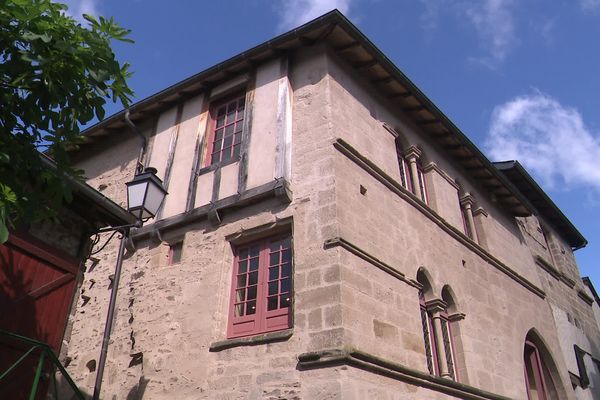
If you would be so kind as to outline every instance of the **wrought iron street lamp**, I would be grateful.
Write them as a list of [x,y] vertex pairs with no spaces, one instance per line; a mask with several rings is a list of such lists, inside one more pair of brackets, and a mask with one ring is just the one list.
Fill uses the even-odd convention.
[[151,167],[146,169],[141,173],[136,175],[132,181],[126,183],[127,187],[128,211],[134,215],[138,221],[145,221],[150,218],[154,217],[157,213],[167,193],[163,186],[162,181],[156,176],[157,170]]

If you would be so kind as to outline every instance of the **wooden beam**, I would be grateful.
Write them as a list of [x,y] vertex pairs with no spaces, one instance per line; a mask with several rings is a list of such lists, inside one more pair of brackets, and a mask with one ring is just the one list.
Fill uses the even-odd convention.
[[391,76],[387,76],[389,77],[375,79],[371,80],[371,83],[376,85],[381,84],[386,84],[391,82],[395,79]]
[[416,112],[424,110],[426,107],[422,105],[416,105],[418,106],[405,107],[401,109],[405,112]]
[[352,42],[352,43],[334,48],[335,51],[338,52],[343,52],[357,47],[361,45],[360,44],[359,42]]
[[436,124],[441,122],[439,119],[435,118],[431,119],[430,119],[419,121],[417,123],[418,126],[424,126]]
[[412,96],[413,95],[409,92],[408,91],[404,92],[400,92],[392,94],[387,96],[388,99],[403,98],[407,98]]
[[370,68],[378,64],[378,61],[374,59],[371,60],[354,64],[353,67],[356,69],[365,69]]

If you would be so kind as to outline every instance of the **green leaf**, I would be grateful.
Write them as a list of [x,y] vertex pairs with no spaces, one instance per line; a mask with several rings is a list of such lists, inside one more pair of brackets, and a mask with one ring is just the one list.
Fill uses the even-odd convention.
[[7,242],[9,236],[9,232],[4,220],[0,220],[0,244]]

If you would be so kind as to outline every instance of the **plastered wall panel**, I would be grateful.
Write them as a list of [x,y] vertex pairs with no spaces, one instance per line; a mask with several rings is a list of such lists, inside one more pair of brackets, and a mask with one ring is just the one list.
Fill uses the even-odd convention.
[[207,204],[211,201],[212,197],[214,176],[214,172],[210,172],[199,175],[197,179],[197,183],[195,201],[195,207],[200,207]]
[[182,112],[182,116],[177,136],[177,143],[173,158],[168,190],[169,194],[165,199],[162,216],[166,218],[184,212],[185,210],[189,189],[190,178],[192,173],[194,159],[196,152],[196,148],[200,142],[204,129],[206,114],[201,114],[203,105],[203,100],[204,96],[200,95],[187,101],[184,105]]
[[238,163],[234,163],[221,168],[221,177],[219,193],[219,199],[221,199],[237,194],[238,190],[238,173],[239,165]]
[[277,59],[264,64],[257,68],[256,75],[256,82],[253,99],[251,129],[251,138],[249,143],[247,188],[256,187],[273,180],[275,171],[275,150],[277,138],[277,122],[279,82],[281,71],[281,61]]
[[157,176],[164,180],[168,157],[171,145],[174,138],[174,133],[177,128],[176,122],[177,112],[177,107],[173,107],[161,113],[158,119],[157,127],[155,136],[152,142],[151,156],[148,165],[157,169]]

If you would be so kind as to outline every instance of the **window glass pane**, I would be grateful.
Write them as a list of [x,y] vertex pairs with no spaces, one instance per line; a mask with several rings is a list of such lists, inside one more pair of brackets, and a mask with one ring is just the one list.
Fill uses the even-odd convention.
[[291,276],[291,263],[286,263],[281,266],[282,270],[281,277],[287,277]]
[[215,142],[221,140],[223,136],[223,128],[219,129],[216,129],[215,132]]
[[239,120],[241,121],[236,122],[235,126],[235,130],[234,131],[236,134],[241,133],[243,126],[243,120]]
[[241,248],[243,249],[239,249],[238,253],[239,257],[239,259],[244,259],[248,257],[248,248]]
[[233,158],[238,158],[240,153],[240,148],[241,148],[239,144],[238,144],[234,146],[233,151]]
[[249,285],[256,285],[258,281],[258,272],[251,272],[249,275]]
[[291,261],[291,249],[287,249],[282,252],[282,263],[289,262]]
[[214,141],[213,149],[213,153],[218,153],[221,149],[222,144],[222,140],[221,139]]
[[235,313],[234,313],[236,317],[243,316],[244,314],[244,303],[240,303],[242,304],[236,304],[235,307]]
[[223,146],[224,150],[225,149],[232,146],[233,138],[233,136],[225,136]]
[[277,266],[269,268],[269,281],[275,280],[279,278],[279,268],[280,267]]
[[275,282],[270,282],[268,285],[268,295],[275,295],[279,293],[278,288],[278,281],[273,281]]
[[232,136],[234,132],[234,127],[236,126],[232,124],[225,127],[225,137]]
[[281,242],[279,241],[272,241],[270,245],[270,251],[272,252],[279,251],[280,249]]
[[289,237],[282,241],[282,244],[283,248],[291,248],[291,238]]
[[225,114],[226,110],[226,106],[223,106],[219,108],[217,112],[217,116],[223,116]]
[[244,96],[242,97],[241,97],[238,103],[238,110],[243,110],[245,105],[245,96]]
[[247,279],[247,275],[245,274],[241,274],[243,275],[239,275],[237,281],[237,286],[238,288],[242,288],[246,286]]
[[248,261],[246,260],[242,260],[244,261],[240,261],[239,264],[238,273],[245,273],[247,270],[247,265]]
[[[235,136],[234,143],[234,144],[238,144],[241,143],[242,133],[237,131],[236,131],[234,135]],[[241,123],[239,126],[241,127]]]
[[291,279],[287,278],[289,279],[283,279],[281,282],[281,291],[279,292],[283,293],[290,292],[291,290]]
[[275,253],[270,253],[270,261],[269,265],[271,266],[278,265],[279,263],[279,252],[273,252]]
[[236,103],[234,102],[228,105],[227,119],[227,123],[232,123],[230,122],[234,121],[236,113]]
[[225,148],[224,150],[223,148],[222,154],[221,161],[226,161],[230,159],[231,157],[231,153],[230,148]]
[[217,128],[222,127],[225,121],[225,117],[224,116],[220,116],[217,118],[216,125]]
[[250,286],[248,289],[248,295],[247,299],[249,300],[253,300],[256,299],[257,291],[257,286]]
[[236,302],[241,302],[245,300],[245,289],[240,289],[236,290]]
[[280,297],[280,308],[285,308],[289,307],[290,303],[290,297],[289,292],[288,294],[282,295]]
[[277,305],[277,296],[272,296],[274,297],[269,297],[267,303],[267,310],[274,310],[278,308]]
[[246,315],[251,315],[255,314],[256,310],[256,301],[254,300],[247,303],[246,304]]
[[250,260],[250,271],[255,271],[258,269],[259,263],[259,258],[253,258],[251,259]]
[[260,250],[260,246],[252,246],[250,250],[250,256],[253,257],[257,257],[259,254]]

